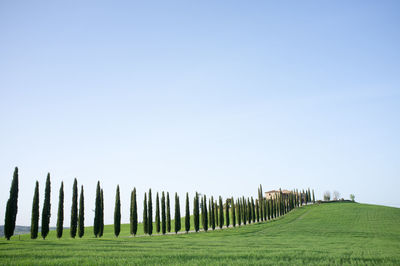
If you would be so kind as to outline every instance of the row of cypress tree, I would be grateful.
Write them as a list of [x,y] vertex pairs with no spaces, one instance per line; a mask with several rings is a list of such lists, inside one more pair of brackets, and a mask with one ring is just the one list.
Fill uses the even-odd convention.
[[[220,195],[217,202],[212,196],[208,201],[206,195],[201,196],[196,192],[193,201],[193,219],[195,232],[200,231],[200,221],[204,231],[211,229],[243,225],[270,220],[285,214],[293,209],[309,202],[315,202],[314,190],[309,189],[304,191],[293,190],[288,194],[281,191],[271,199],[267,199],[263,196],[262,185],[258,189],[258,199],[241,197],[237,199],[229,198],[224,201]],[[84,223],[84,189],[82,184],[79,199],[79,209],[78,205],[78,187],[77,180],[75,177],[73,187],[71,213],[70,236],[75,239],[77,233],[80,238],[84,236],[85,230]],[[161,202],[158,191],[156,197],[155,220],[155,232],[165,234],[171,231],[170,193],[161,192]],[[10,191],[10,196],[7,202],[5,221],[5,237],[9,240],[14,233],[17,210],[18,190],[18,168],[16,167],[14,173]],[[96,189],[95,212],[93,231],[95,237],[102,237],[104,230],[104,202],[103,191],[98,180]],[[44,240],[49,232],[49,225],[51,213],[50,194],[51,189],[50,174],[48,174],[46,180],[44,201],[42,210],[41,235]],[[152,192],[150,188],[144,196],[143,209],[143,230],[145,234],[153,235],[153,211]],[[38,236],[39,222],[39,182],[36,181],[33,198],[31,222],[31,238],[35,240]],[[138,214],[136,188],[131,191],[130,212],[130,234],[136,235],[138,228]],[[56,234],[59,239],[63,236],[64,209],[64,185],[62,181],[59,191],[59,198]],[[118,238],[121,228],[121,212],[120,189],[118,184],[116,191],[114,213],[114,235]],[[178,233],[181,229],[180,197],[175,192],[174,232]],[[189,232],[191,227],[189,199],[189,193],[186,193],[185,210],[185,226],[184,231]]]

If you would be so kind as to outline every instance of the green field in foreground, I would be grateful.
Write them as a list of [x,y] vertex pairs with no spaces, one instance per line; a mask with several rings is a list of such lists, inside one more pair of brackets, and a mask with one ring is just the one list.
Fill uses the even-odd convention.
[[144,237],[128,237],[126,233],[128,228],[124,227],[125,232],[118,239],[112,236],[112,226],[107,226],[105,237],[97,239],[91,237],[92,233],[90,228],[86,237],[82,239],[71,239],[67,237],[60,239],[51,238],[44,240],[30,240],[28,236],[15,237],[10,241],[0,240],[0,264],[57,264],[61,265],[102,264],[197,264],[283,264],[287,265],[300,264],[357,264],[361,265],[378,264],[400,265],[400,209],[380,206],[351,203],[332,203],[318,205],[306,206],[295,210],[278,220],[217,231],[175,235]]

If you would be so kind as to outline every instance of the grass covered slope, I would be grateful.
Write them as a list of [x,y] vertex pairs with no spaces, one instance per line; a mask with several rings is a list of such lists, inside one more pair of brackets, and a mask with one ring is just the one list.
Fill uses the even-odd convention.
[[106,227],[110,232],[100,239],[89,237],[82,239],[68,239],[24,240],[18,241],[16,237],[10,241],[0,240],[0,264],[106,264],[254,264],[363,264],[385,264],[400,265],[400,209],[387,207],[350,203],[333,203],[303,207],[295,210],[278,220],[219,231],[203,233],[145,237],[121,237],[117,239],[112,236],[112,226]]

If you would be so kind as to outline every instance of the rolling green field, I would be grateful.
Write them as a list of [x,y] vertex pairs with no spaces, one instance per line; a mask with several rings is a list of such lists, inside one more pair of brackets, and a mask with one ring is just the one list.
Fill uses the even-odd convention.
[[400,209],[380,206],[351,203],[332,203],[304,207],[296,209],[278,220],[222,230],[187,234],[144,237],[128,237],[128,225],[124,225],[119,238],[113,237],[113,226],[106,226],[104,238],[98,239],[92,238],[92,229],[88,228],[84,239],[69,239],[69,232],[65,231],[66,236],[61,239],[55,239],[53,231],[47,240],[30,240],[28,235],[21,236],[21,240],[16,236],[10,241],[0,240],[0,264],[57,264],[61,265],[126,264],[194,264],[198,265],[209,264],[229,265],[234,264],[279,264],[292,265],[307,264],[334,264],[338,265],[349,264],[368,265],[375,264],[400,265]]

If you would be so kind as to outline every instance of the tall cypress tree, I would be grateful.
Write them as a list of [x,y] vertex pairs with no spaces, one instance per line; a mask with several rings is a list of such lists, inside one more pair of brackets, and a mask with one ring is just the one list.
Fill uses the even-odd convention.
[[18,169],[19,168],[15,167],[11,186],[10,191],[9,198],[7,202],[6,209],[5,217],[4,230],[5,239],[10,240],[11,236],[13,236],[15,228],[16,219],[18,208],[18,190],[19,192],[18,185]]
[[248,213],[248,223],[251,224],[252,222],[252,215],[253,213],[251,201],[248,197],[247,204],[248,202],[248,209],[247,207]]
[[167,232],[171,232],[171,223],[170,208],[170,203],[169,192],[167,192],[167,218],[166,216],[167,224]]
[[144,234],[147,234],[148,232],[148,218],[147,214],[148,216],[147,200],[147,196],[146,191],[144,195],[143,212],[143,228]]
[[131,204],[130,223],[130,233],[134,235],[135,236],[137,232],[137,227],[138,223],[137,216],[137,209],[136,192],[136,188],[134,188],[131,194]]
[[315,203],[315,200],[314,189],[312,189],[312,202]]
[[254,224],[256,220],[256,216],[255,205],[253,197],[251,197],[251,201],[252,213],[252,221]]
[[204,231],[208,232],[208,217],[207,204],[206,195],[204,195],[203,198],[202,203],[203,201],[202,208],[202,217],[203,227]]
[[94,223],[93,228],[95,237],[98,237],[99,235],[101,224],[101,195],[100,186],[100,182],[98,181],[96,189],[95,209]]
[[215,205],[213,197],[211,197],[210,207],[211,211],[211,218],[212,222],[211,226],[214,231],[216,226],[215,219],[216,219],[215,214]]
[[32,206],[31,226],[31,239],[36,239],[38,235],[38,231],[39,215],[39,184],[37,180],[36,182]]
[[229,211],[230,207],[229,204],[229,200],[227,197],[226,202],[225,211],[226,223],[226,227],[228,228],[230,224],[230,215],[229,217],[230,213]]
[[264,204],[263,197],[264,199],[263,194],[262,186],[260,183],[259,194],[259,206],[260,216],[260,220],[263,221],[264,219],[264,213],[265,211],[264,206],[263,202]]
[[70,236],[73,238],[77,237],[76,236],[77,229],[78,213],[78,195],[77,180],[75,177],[73,185],[72,202],[71,212],[70,229]]
[[57,238],[61,238],[63,233],[63,229],[64,213],[64,188],[63,183],[62,181],[61,186],[59,192],[59,201],[57,219]]
[[185,230],[187,234],[190,230],[190,211],[189,207],[190,209],[189,202],[189,195],[190,194],[186,193],[186,198],[185,215]]
[[84,225],[84,192],[83,185],[81,185],[81,191],[79,201],[79,208],[78,225],[78,235],[81,239],[83,237],[85,228]]
[[100,224],[99,233],[99,237],[102,237],[104,232],[104,202],[103,189],[101,189],[100,192],[101,210],[100,208]]
[[246,225],[247,223],[247,205],[246,200],[243,196],[242,199],[241,206],[242,216],[243,224]]
[[175,233],[177,233],[181,228],[181,220],[180,209],[179,198],[176,192],[175,195]]
[[161,212],[162,228],[162,234],[165,234],[166,232],[166,217],[165,200],[165,195],[163,190],[162,194],[161,203]]
[[45,195],[43,207],[42,212],[42,220],[41,235],[44,240],[47,236],[49,231],[49,225],[51,213],[50,212],[51,208],[50,199],[50,194],[51,190],[50,185],[51,187],[50,180],[50,174],[48,173],[46,181],[45,190]]
[[231,204],[232,204],[231,208],[232,210],[232,223],[233,227],[236,227],[236,211],[235,204],[233,196],[231,199]]
[[241,208],[240,199],[237,199],[236,205],[237,209],[237,223],[240,228],[241,225]]
[[120,233],[121,219],[121,209],[120,196],[120,192],[119,185],[117,185],[115,202],[114,217],[114,233],[116,237],[118,237]]
[[214,217],[215,215],[215,222],[217,228],[219,225],[219,217],[218,212],[219,206],[218,208],[217,200],[215,200],[214,206],[215,212]]
[[222,198],[223,197],[219,196],[219,227],[222,228],[224,224],[224,219],[223,204]]
[[193,208],[194,222],[194,226],[195,232],[198,232],[199,230],[199,208],[198,193],[196,192],[194,199]]
[[209,224],[209,228],[212,228],[212,207],[211,200],[209,197],[208,203],[209,201],[208,206],[208,213],[209,211],[208,216]]
[[257,198],[255,201],[256,217],[256,221],[259,222],[260,220],[260,206],[259,201]]
[[160,215],[159,198],[159,194],[157,191],[156,198],[156,212],[155,216],[156,228],[156,232],[159,233],[160,231]]
[[152,194],[151,189],[149,189],[148,202],[148,234],[151,235],[152,235],[153,229],[153,216],[152,209],[153,211],[152,204]]

